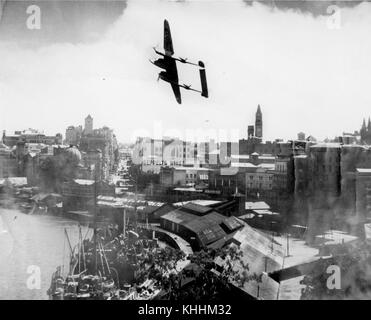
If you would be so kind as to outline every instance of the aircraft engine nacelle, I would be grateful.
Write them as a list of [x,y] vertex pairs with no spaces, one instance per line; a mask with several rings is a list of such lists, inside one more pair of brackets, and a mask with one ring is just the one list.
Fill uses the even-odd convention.
[[162,69],[165,69],[166,71],[166,64],[164,59],[158,59],[154,61],[153,60],[153,64]]

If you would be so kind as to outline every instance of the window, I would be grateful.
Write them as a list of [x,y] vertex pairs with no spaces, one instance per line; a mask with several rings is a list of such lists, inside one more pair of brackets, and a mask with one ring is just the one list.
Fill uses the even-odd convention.
[[251,175],[250,174],[250,179],[253,180],[253,176]]

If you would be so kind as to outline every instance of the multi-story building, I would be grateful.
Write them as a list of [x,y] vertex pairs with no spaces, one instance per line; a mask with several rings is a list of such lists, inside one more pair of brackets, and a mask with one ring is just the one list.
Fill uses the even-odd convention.
[[206,187],[209,183],[209,174],[211,170],[207,168],[197,167],[161,167],[160,174],[160,183],[165,186],[199,186],[201,185]]
[[275,165],[273,183],[273,188],[279,192],[294,193],[295,184],[294,167],[294,162],[293,157],[277,157],[275,160]]
[[82,132],[86,135],[90,135],[93,134],[93,119],[90,114],[85,118],[85,123],[84,132]]
[[366,128],[366,123],[365,119],[363,119],[363,123],[359,133],[360,135],[360,139],[362,144],[365,144],[370,145],[371,143],[371,121],[369,116],[367,127]]
[[80,143],[81,135],[82,137],[82,132],[83,130],[81,125],[77,126],[70,126],[66,129],[65,142],[68,145],[77,145]]
[[217,191],[224,195],[230,195],[234,194],[238,192],[244,192],[245,188],[244,175],[245,169],[237,167],[225,167],[227,168],[222,168],[214,170],[210,173],[209,189]]
[[304,141],[306,138],[305,133],[303,132],[299,132],[297,135],[297,139],[300,141]]
[[304,196],[308,194],[309,190],[310,174],[310,161],[309,157],[305,154],[301,154],[303,155],[298,155],[294,156],[294,176],[295,180],[294,189],[294,193],[299,196],[302,195]]
[[146,137],[138,137],[134,146],[133,155],[133,163],[139,165],[141,168],[142,172],[153,173],[158,174],[162,166],[193,166],[198,167],[205,166],[209,166],[210,158],[216,166],[219,160],[218,155],[211,154],[211,152],[217,150],[217,146],[214,141],[197,143],[195,142],[183,141],[177,138],[172,138],[154,139]]
[[82,160],[82,165],[87,169],[85,173],[83,178],[86,179],[97,179],[99,180],[103,178],[101,175],[102,173],[102,162],[103,164],[102,152],[99,148],[95,150],[89,150],[85,152],[81,152]]
[[261,165],[256,167],[255,171],[251,172],[246,172],[246,185],[247,193],[271,190],[273,189],[274,167],[268,167],[268,168]]
[[[94,159],[100,163],[95,163],[95,168],[100,168],[100,172],[99,176],[103,179],[108,179],[110,174],[114,169],[117,164],[119,156],[117,141],[112,129],[105,127],[98,129],[93,129],[93,119],[89,114],[85,119],[85,124],[84,129],[80,126],[76,127],[72,126],[68,127],[66,131],[66,143],[78,146],[79,150],[85,153],[85,157],[89,166],[91,166]],[[101,153],[101,156],[96,154]]]
[[317,144],[310,147],[311,173],[311,191],[314,196],[329,197],[335,197],[339,196],[341,188],[341,175],[340,171],[341,149],[341,145],[337,143],[320,143],[322,144]]
[[0,178],[4,178],[9,177],[16,176],[17,170],[17,163],[15,155],[9,147],[4,144],[0,142]]
[[49,145],[58,144],[62,144],[62,134],[58,133],[54,136],[48,136],[34,129],[29,129],[27,130],[19,131],[15,131],[14,135],[6,135],[6,131],[3,131],[3,137],[2,139],[4,144],[10,147],[15,146],[20,140],[26,143],[43,144]]
[[352,217],[352,221],[355,226],[360,225],[365,222],[371,218],[371,168],[357,168],[355,173],[356,189],[356,199],[355,203],[356,205],[356,209]]

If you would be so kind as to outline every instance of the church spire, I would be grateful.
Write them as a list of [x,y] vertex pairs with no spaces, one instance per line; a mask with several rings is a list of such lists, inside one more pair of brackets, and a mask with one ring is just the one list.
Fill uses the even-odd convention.
[[369,131],[371,131],[371,121],[369,116],[368,120],[368,124],[367,129]]

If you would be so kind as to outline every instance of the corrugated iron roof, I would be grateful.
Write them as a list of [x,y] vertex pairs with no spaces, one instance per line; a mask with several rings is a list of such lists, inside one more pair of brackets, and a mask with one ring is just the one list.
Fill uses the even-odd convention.
[[213,210],[212,209],[212,208],[190,202],[181,207],[180,210],[191,213],[198,214],[205,214]]
[[232,216],[223,221],[223,224],[231,231],[235,230],[243,225],[238,219]]
[[269,210],[270,208],[270,206],[266,203],[262,201],[258,201],[256,202],[245,202],[245,209],[252,210]]
[[223,202],[224,201],[218,200],[210,200],[196,199],[198,200],[193,200],[181,202],[173,203],[174,206],[178,207],[183,206],[189,203],[192,203],[203,206],[214,206],[219,204]]
[[202,216],[200,216],[186,212],[180,209],[177,209],[162,216],[161,218],[166,220],[172,222],[179,224],[192,231],[196,234],[203,245],[205,246],[225,236],[226,234],[220,225],[226,218],[226,217],[214,211]]
[[276,242],[269,236],[247,225],[235,233],[233,240],[243,252],[243,261],[248,264],[251,272],[260,272],[266,270],[270,272],[281,269],[283,265],[284,254],[284,250],[282,246]]

